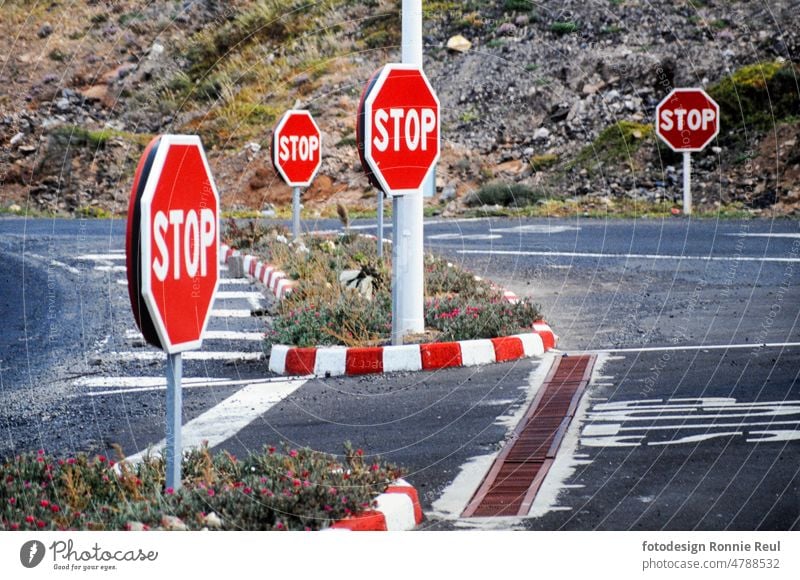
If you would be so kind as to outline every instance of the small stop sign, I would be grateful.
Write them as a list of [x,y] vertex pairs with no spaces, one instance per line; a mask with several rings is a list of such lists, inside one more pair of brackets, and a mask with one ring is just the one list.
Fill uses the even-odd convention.
[[417,192],[438,160],[440,152],[440,129],[439,100],[423,71],[419,67],[405,64],[388,64],[374,74],[365,88],[359,109],[357,134],[360,152],[370,180],[388,195],[400,195]]
[[698,88],[680,88],[674,90],[660,102],[656,109],[656,134],[676,152],[691,152],[702,151],[719,133],[719,106],[706,92]]
[[164,135],[156,138],[149,144],[140,161],[133,185],[128,218],[127,252],[128,288],[135,319],[146,340],[171,354],[200,347],[203,333],[207,325],[218,282],[219,228],[219,197],[199,136]]
[[294,187],[309,187],[321,165],[321,132],[309,112],[304,110],[291,110],[286,112],[277,125],[273,133],[272,153],[273,165],[288,185]]

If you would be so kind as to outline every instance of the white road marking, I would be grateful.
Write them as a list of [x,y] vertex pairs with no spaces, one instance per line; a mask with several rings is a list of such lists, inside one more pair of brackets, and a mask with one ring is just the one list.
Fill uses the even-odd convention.
[[263,293],[256,291],[218,291],[215,296],[215,299],[246,299],[252,308],[261,308],[264,298]]
[[[746,436],[746,442],[794,440],[792,434],[800,428],[800,401],[740,402],[733,398],[680,398],[663,400],[629,401],[596,404],[586,416],[587,425],[582,429],[581,444],[588,447],[617,447],[656,446],[697,443],[720,437]],[[695,432],[678,437],[663,433],[669,431],[679,432],[687,430]],[[770,417],[794,418],[790,420],[763,420]],[[759,430],[765,427],[779,427],[779,429]],[[634,422],[647,422],[644,426]],[[763,436],[753,438],[756,433]]]
[[128,282],[127,279],[118,279],[117,278],[116,283],[123,286],[128,286]]
[[440,234],[426,236],[430,240],[463,240],[486,241],[503,238],[501,234],[470,234],[448,233]]
[[238,279],[240,278],[221,278],[219,282],[220,286],[227,285],[249,285],[253,283],[249,280],[244,278]]
[[[266,383],[257,383],[249,384],[214,407],[182,426],[181,433],[184,449],[200,446],[206,440],[210,448],[220,444],[234,436],[252,422],[306,383],[307,379],[295,379]],[[132,456],[126,460],[136,463],[149,451],[145,450]],[[166,440],[162,440],[149,450],[153,454],[163,448]]]
[[753,343],[735,344],[703,345],[668,346],[608,349],[580,351],[581,353],[590,354],[613,353],[632,353],[673,351],[718,350],[741,349],[778,348],[791,348],[800,346],[800,342],[789,342],[785,343],[769,343],[757,344]]
[[211,316],[215,317],[230,318],[251,318],[251,311],[247,309],[211,309]]
[[674,260],[679,261],[694,261],[747,262],[800,263],[800,258],[764,257],[732,256],[706,256],[647,254],[595,253],[597,252],[566,252],[544,251],[500,250],[457,250],[462,254],[474,254],[497,255],[522,256],[560,257],[581,258],[618,259]]
[[[257,352],[221,351],[189,351],[181,353],[184,361],[191,360],[205,361],[212,360],[258,360],[263,358],[263,353]],[[112,358],[123,360],[136,360],[143,361],[166,360],[166,354],[160,351],[153,351],[135,352],[130,351],[126,352],[111,352],[107,354]]]
[[562,226],[535,224],[530,224],[528,225],[520,225],[515,227],[505,228],[490,228],[490,232],[495,232],[517,234],[543,234],[548,235],[582,230],[580,227],[570,226]]
[[755,237],[778,238],[796,239],[800,238],[800,233],[730,233],[725,235],[733,237]]
[[[264,332],[228,331],[220,331],[208,330],[203,334],[203,338],[209,340],[235,340],[256,341],[260,341],[264,339]],[[131,339],[141,339],[142,335],[140,331],[130,329],[126,331],[126,338]]]
[[79,256],[75,259],[81,260],[98,261],[105,261],[126,260],[126,254],[114,253],[109,253],[107,254],[87,254]]
[[65,263],[57,260],[51,260],[50,265],[62,268],[74,274],[81,274],[80,270]]
[[118,266],[100,265],[94,266],[94,270],[102,272],[126,272],[127,270],[126,266]]

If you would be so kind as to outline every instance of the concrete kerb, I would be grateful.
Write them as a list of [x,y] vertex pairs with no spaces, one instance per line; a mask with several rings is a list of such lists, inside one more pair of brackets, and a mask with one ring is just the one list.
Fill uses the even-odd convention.
[[[273,345],[268,368],[277,374],[327,376],[358,375],[403,371],[434,370],[444,368],[474,366],[538,356],[556,347],[558,337],[543,320],[533,324],[533,332],[500,338],[414,345],[371,347],[321,347],[301,348],[282,345]],[[220,255],[222,261],[226,263],[233,258],[241,258],[243,274],[260,282],[279,300],[290,293],[296,284],[275,266],[261,261],[256,256],[245,254],[223,243]],[[519,301],[515,294],[493,285],[511,304]]]

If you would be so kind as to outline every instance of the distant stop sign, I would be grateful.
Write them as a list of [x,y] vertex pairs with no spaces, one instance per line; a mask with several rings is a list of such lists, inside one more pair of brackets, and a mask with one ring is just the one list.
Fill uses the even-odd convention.
[[697,88],[675,89],[658,104],[656,111],[656,134],[676,152],[690,152],[701,151],[716,137],[719,131],[719,106],[704,90]]
[[321,164],[321,132],[309,112],[304,110],[290,110],[285,113],[275,128],[273,134],[272,150],[273,164],[286,183],[293,187],[306,187],[310,185]]
[[418,66],[400,64],[388,64],[374,74],[364,91],[359,109],[357,133],[360,153],[366,170],[373,184],[389,195],[401,195],[418,191],[438,159],[440,152],[440,129],[439,100],[424,73]]
[[164,135],[153,140],[141,158],[134,182],[129,209],[127,247],[128,287],[135,319],[147,341],[171,354],[200,347],[203,333],[206,328],[218,282],[219,233],[218,228],[219,197],[199,136]]

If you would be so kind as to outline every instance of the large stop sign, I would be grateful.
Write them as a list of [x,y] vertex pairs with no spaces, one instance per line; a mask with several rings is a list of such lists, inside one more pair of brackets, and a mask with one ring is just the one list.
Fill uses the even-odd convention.
[[401,64],[387,64],[373,75],[364,91],[359,109],[357,135],[364,166],[372,182],[389,195],[402,195],[418,191],[439,158],[440,150],[440,127],[439,100],[421,68],[413,65]]
[[149,144],[140,161],[133,184],[128,216],[127,253],[128,288],[135,319],[146,340],[171,354],[200,347],[218,283],[219,219],[219,196],[200,140],[198,136],[166,135],[156,138]]
[[703,150],[717,135],[719,131],[719,106],[705,91],[699,88],[678,88],[670,92],[658,105],[656,109],[656,134],[676,152],[694,152]]
[[309,187],[321,164],[321,132],[309,112],[305,110],[291,110],[286,112],[274,129],[272,147],[272,157],[274,166],[287,184],[293,187]]

